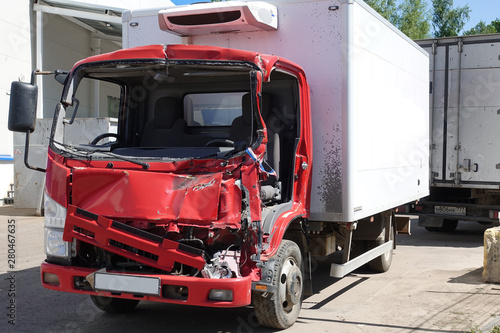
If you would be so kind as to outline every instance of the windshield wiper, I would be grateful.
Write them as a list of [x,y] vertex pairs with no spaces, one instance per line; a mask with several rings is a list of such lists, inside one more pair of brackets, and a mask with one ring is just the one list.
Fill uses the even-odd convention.
[[[141,166],[144,170],[148,170],[150,167],[149,163],[142,162],[116,154],[111,152],[111,147],[97,147],[89,145],[81,145],[75,146],[58,142],[55,140],[51,140],[55,143],[65,148],[67,152],[75,155],[81,157],[91,158],[94,153],[100,153],[109,156]],[[79,156],[77,153],[85,153]]]
[[150,168],[150,164],[145,162],[138,161],[119,155],[111,152],[105,151],[98,151],[98,152],[108,156],[115,157],[115,158],[142,166],[142,167],[144,170],[148,170]]

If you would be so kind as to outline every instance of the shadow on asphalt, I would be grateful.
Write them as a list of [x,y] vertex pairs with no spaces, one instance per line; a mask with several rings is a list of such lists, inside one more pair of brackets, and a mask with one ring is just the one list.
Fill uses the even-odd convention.
[[482,267],[475,270],[468,272],[467,273],[457,277],[452,278],[448,280],[448,283],[458,283],[476,285],[484,284],[482,277],[483,268]]
[[418,220],[412,220],[411,229],[411,235],[398,235],[396,239],[397,245],[416,246],[447,247],[473,248],[484,246],[484,232],[488,229],[492,227],[492,225],[482,225],[476,222],[470,221],[460,221],[458,224],[457,230],[453,232],[446,232],[428,231],[424,228],[418,226]]

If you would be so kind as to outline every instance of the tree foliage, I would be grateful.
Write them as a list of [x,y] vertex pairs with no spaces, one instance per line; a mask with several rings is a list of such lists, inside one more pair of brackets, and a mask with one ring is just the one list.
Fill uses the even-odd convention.
[[378,12],[378,13],[390,22],[394,24],[398,19],[398,7],[396,4],[396,0],[365,0],[365,2]]
[[493,21],[489,24],[481,20],[476,26],[464,32],[464,35],[470,35],[485,34],[496,33],[500,33],[500,19],[497,18],[497,19]]
[[429,19],[430,21],[430,16],[426,8],[427,6],[426,2],[422,0],[404,0],[399,7],[399,16],[397,24],[396,24],[399,29],[409,37],[413,39],[423,39],[429,37],[430,26]]
[[434,37],[438,37],[457,36],[463,28],[470,17],[469,15],[471,11],[468,5],[461,7],[453,8],[453,0],[432,0],[432,5],[433,11],[432,18],[432,22],[434,30]]
[[429,37],[430,25],[430,16],[427,10],[427,3],[423,0],[403,0],[401,4],[397,5],[396,0],[364,0],[369,5],[390,22],[412,39],[421,39]]

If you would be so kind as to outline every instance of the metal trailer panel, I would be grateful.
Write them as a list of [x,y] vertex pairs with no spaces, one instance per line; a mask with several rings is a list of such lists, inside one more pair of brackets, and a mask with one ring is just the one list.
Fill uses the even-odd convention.
[[443,187],[454,187],[496,189],[500,188],[500,159],[496,154],[500,149],[500,139],[498,132],[500,120],[500,34],[479,36],[470,36],[416,41],[430,53],[431,57],[430,75],[433,86],[433,93],[431,97],[432,127],[431,172],[431,185]]
[[[396,29],[362,1],[352,0],[313,1],[275,0],[270,2],[278,7],[278,31],[270,31],[200,35],[183,38],[185,43],[216,46],[248,50],[281,56],[295,62],[304,68],[310,86],[314,151],[311,205],[311,219],[326,221],[354,221],[428,195],[429,164],[428,160],[429,120],[428,95],[428,55],[408,38]],[[164,43],[165,32],[158,29],[149,32],[148,42]],[[141,40],[140,36],[129,36],[129,40]],[[135,30],[129,29],[128,34],[134,34]],[[125,46],[137,46],[130,43]]]
[[128,48],[147,45],[160,44],[178,44],[182,43],[182,38],[176,35],[166,32],[160,30],[158,22],[158,13],[161,9],[165,9],[170,7],[161,7],[163,8],[130,10],[122,12],[122,35],[123,37],[122,44],[124,48]]

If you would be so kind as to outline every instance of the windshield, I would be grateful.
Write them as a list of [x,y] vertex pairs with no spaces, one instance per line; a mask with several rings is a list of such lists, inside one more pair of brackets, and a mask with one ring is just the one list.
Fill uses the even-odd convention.
[[64,154],[71,154],[73,158],[87,158],[91,153],[93,158],[152,159],[163,160],[201,158],[210,156],[227,157],[243,151],[257,141],[259,132],[262,127],[255,103],[252,80],[254,68],[245,63],[223,62],[170,62],[162,60],[126,61],[83,65],[76,69],[69,78],[56,113],[51,147]]

